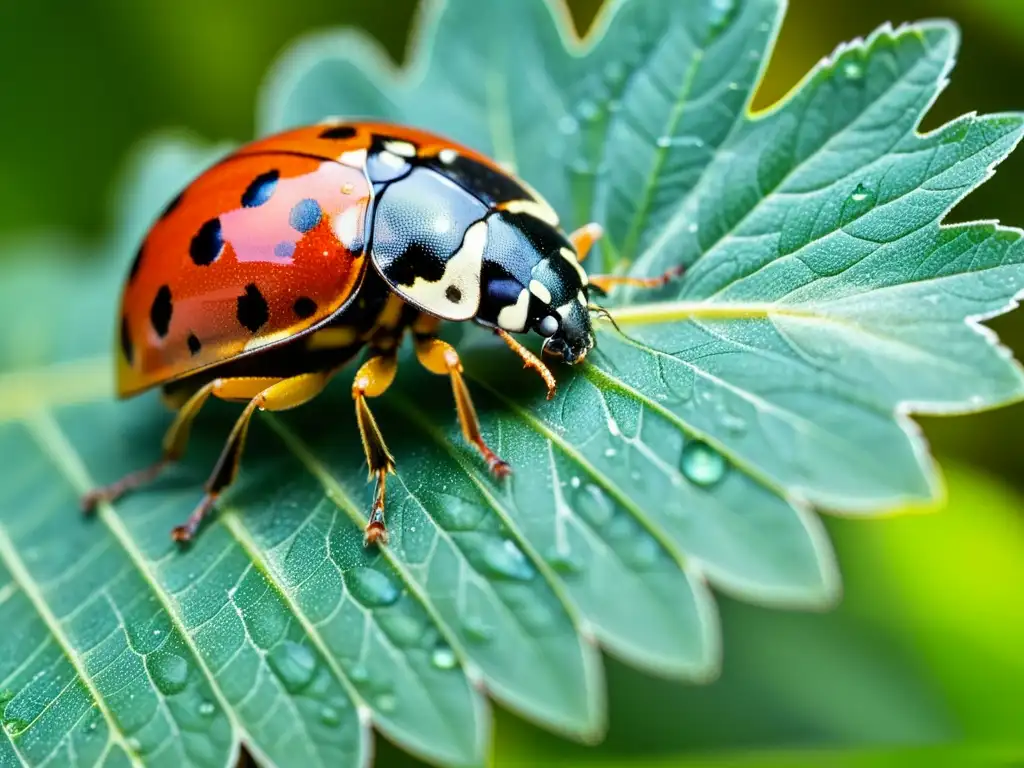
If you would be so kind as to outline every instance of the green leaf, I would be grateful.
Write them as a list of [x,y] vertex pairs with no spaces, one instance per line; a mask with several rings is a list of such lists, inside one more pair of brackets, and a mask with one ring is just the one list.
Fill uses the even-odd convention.
[[447,382],[405,365],[399,384],[373,407],[400,469],[389,485],[390,547],[367,552],[360,536],[371,497],[347,388],[341,382],[307,408],[256,420],[238,484],[223,497],[217,521],[183,554],[166,535],[192,508],[237,409],[214,403],[195,432],[189,458],[158,483],[81,522],[76,496],[155,457],[167,419],[152,396],[112,403],[110,346],[119,281],[148,222],[194,173],[227,150],[179,140],[151,144],[124,189],[121,226],[89,269],[69,266],[54,253],[78,246],[48,239],[18,244],[23,268],[0,285],[0,321],[13,331],[0,345],[0,625],[19,628],[0,639],[0,691],[7,690],[0,750],[26,762],[226,765],[242,742],[275,765],[363,765],[371,758],[368,727],[435,763],[482,764],[489,740],[486,694],[547,728],[584,740],[600,738],[604,714],[599,647],[659,675],[705,680],[718,669],[718,626],[709,584],[749,600],[806,607],[828,605],[839,592],[836,565],[812,506],[864,513],[937,496],[935,472],[906,412],[963,412],[1021,397],[1021,372],[977,321],[1009,308],[1024,279],[1019,232],[984,223],[940,228],[941,218],[1011,150],[1022,133],[1020,116],[965,117],[922,137],[915,126],[944,83],[958,43],[951,25],[933,22],[878,33],[839,50],[772,111],[750,116],[748,107],[782,16],[776,0],[609,3],[587,42],[578,42],[560,5],[542,0],[508,3],[426,2],[406,73],[393,73],[370,42],[342,31],[299,42],[272,74],[260,110],[263,132],[339,114],[379,117],[436,129],[512,164],[562,212],[567,227],[599,220],[608,232],[590,266],[648,276],[684,264],[685,276],[662,291],[611,296],[619,330],[607,323],[586,366],[558,372],[560,393],[554,400],[483,332],[467,331],[459,341],[486,437],[516,469],[511,483],[495,484],[459,436]]

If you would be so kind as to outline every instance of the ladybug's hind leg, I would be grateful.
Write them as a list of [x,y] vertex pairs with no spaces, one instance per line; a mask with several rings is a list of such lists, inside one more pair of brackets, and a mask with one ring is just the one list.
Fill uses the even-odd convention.
[[192,423],[204,404],[215,389],[217,381],[211,381],[192,394],[177,410],[175,417],[164,438],[162,457],[152,465],[128,474],[112,484],[92,490],[82,497],[82,507],[87,512],[92,512],[100,502],[112,502],[131,490],[147,484],[156,479],[164,468],[180,459],[184,454]]
[[205,495],[184,524],[177,527],[172,531],[172,537],[178,542],[187,542],[193,537],[204,519],[213,507],[217,498],[236,478],[245,441],[252,416],[256,410],[281,411],[296,407],[309,401],[321,392],[331,377],[331,371],[303,374],[284,379],[257,377],[246,377],[219,379],[213,382],[212,394],[222,399],[231,401],[248,400],[244,410],[235,423],[205,488]]
[[385,523],[385,504],[386,476],[394,472],[395,466],[393,457],[388,449],[366,399],[382,395],[393,383],[397,370],[397,360],[393,348],[390,350],[371,350],[371,356],[358,370],[353,381],[352,396],[355,402],[357,420],[369,470],[369,479],[376,479],[374,501],[365,532],[365,545],[369,546],[376,543],[386,544],[389,539]]
[[495,477],[502,478],[511,474],[511,467],[493,451],[485,442],[481,433],[479,421],[467,387],[462,374],[463,370],[460,358],[452,346],[436,337],[437,320],[430,317],[423,317],[414,327],[415,349],[418,360],[425,368],[433,373],[450,377],[459,422],[465,439],[477,448]]

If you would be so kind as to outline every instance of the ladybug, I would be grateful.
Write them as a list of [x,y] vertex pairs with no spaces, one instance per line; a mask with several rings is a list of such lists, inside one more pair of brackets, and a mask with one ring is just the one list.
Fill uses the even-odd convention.
[[532,331],[544,337],[543,353],[573,364],[581,362],[594,345],[589,295],[622,283],[657,286],[672,276],[647,279],[587,275],[581,263],[602,230],[592,223],[566,236],[553,209],[535,190],[486,156],[434,134],[402,126],[367,122],[332,122],[292,130],[245,145],[198,176],[166,208],[148,232],[130,268],[122,294],[116,356],[119,397],[130,397],[157,386],[176,415],[166,434],[160,461],[83,497],[86,510],[144,484],[183,455],[192,422],[209,396],[245,403],[192,515],[171,533],[178,542],[188,542],[237,473],[250,419],[256,410],[278,411],[297,407],[315,398],[339,370],[365,350],[366,358],[356,372],[351,390],[370,476],[377,484],[365,534],[366,545],[386,543],[385,478],[396,468],[367,400],[382,395],[396,378],[398,346],[409,332],[418,361],[433,373],[450,376],[461,431],[498,479],[511,469],[483,440],[457,350],[437,337],[442,321],[471,321],[491,329],[546,383],[549,399],[557,386],[548,367],[512,336]]

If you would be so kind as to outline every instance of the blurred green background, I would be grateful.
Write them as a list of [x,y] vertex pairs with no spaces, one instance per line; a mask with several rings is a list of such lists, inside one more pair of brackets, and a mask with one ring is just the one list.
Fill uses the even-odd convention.
[[[941,509],[877,521],[828,520],[845,576],[843,606],[829,614],[794,614],[746,606],[721,598],[726,667],[719,682],[695,688],[653,680],[608,662],[610,733],[600,748],[570,745],[503,714],[497,722],[496,764],[836,766],[871,765],[1024,765],[1024,451],[1020,451],[1024,404],[997,411],[958,419],[920,419],[946,477],[950,501]],[[180,126],[209,139],[244,140],[252,136],[255,99],[262,77],[277,54],[296,36],[330,26],[361,25],[398,61],[403,55],[416,0],[43,0],[33,3],[2,0],[0,9],[0,239],[35,230],[69,232],[88,242],[97,239],[111,224],[110,198],[130,147],[154,129]],[[964,34],[959,66],[924,126],[926,130],[960,113],[1024,109],[1024,0],[793,0],[756,106],[771,104],[838,43],[869,32],[879,24],[940,16],[956,19]],[[1019,153],[953,213],[952,220],[989,219],[1024,225],[1024,153]],[[990,323],[1009,346],[1024,357],[1024,313],[1018,312]],[[578,26],[587,27],[600,0],[570,0]],[[410,764],[400,753],[382,744],[378,765]]]

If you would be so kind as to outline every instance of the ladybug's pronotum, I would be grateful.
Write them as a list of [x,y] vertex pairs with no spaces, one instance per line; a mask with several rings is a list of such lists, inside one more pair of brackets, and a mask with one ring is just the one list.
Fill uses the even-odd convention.
[[385,485],[395,465],[366,400],[383,394],[396,376],[398,346],[410,330],[417,359],[430,371],[450,377],[463,436],[478,449],[495,477],[510,473],[510,468],[483,440],[456,350],[436,336],[441,321],[472,321],[494,330],[554,394],[556,381],[546,365],[512,337],[532,330],[544,337],[543,352],[578,364],[594,345],[588,293],[622,283],[655,286],[670,278],[589,277],[580,263],[602,231],[595,223],[566,236],[552,207],[530,187],[482,155],[438,136],[401,126],[371,123],[334,123],[293,130],[246,145],[199,176],[168,206],[146,237],[131,268],[123,293],[117,354],[119,393],[124,398],[159,385],[176,413],[159,461],[85,497],[87,509],[145,483],[182,455],[192,421],[209,396],[246,404],[205,487],[206,493],[187,521],[172,532],[176,541],[190,540],[217,498],[237,474],[249,420],[257,409],[276,411],[296,407],[316,397],[339,370],[366,347],[367,355],[351,385],[359,429],[376,492],[366,531],[366,543],[386,543]]

